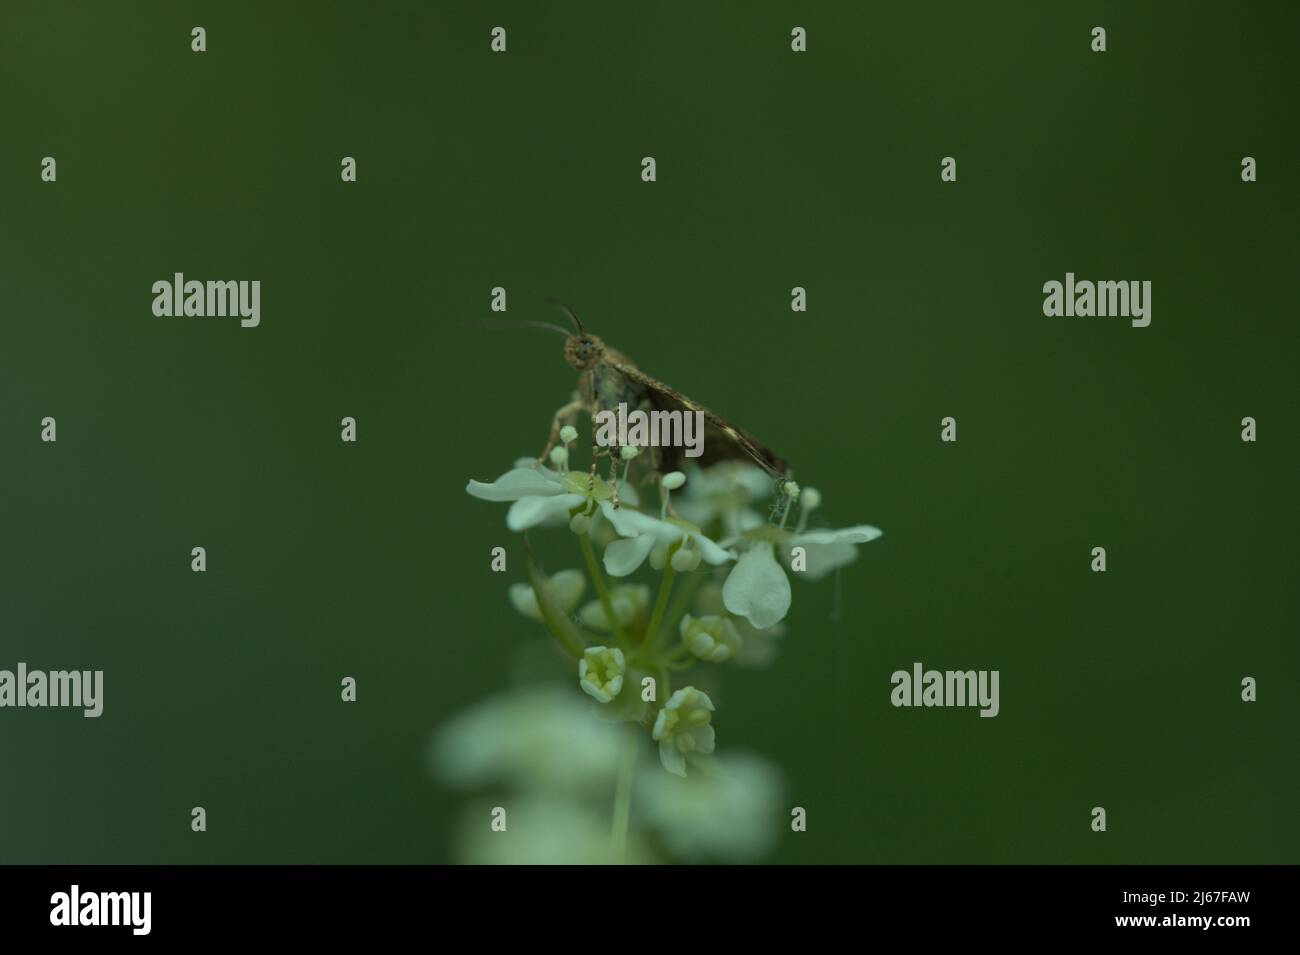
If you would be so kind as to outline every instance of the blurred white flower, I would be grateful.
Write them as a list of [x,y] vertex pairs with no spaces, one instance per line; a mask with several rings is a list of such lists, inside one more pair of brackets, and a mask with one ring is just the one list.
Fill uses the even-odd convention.
[[621,858],[610,839],[608,809],[603,812],[579,802],[534,795],[522,795],[503,799],[497,804],[506,810],[506,830],[493,832],[488,824],[493,803],[477,803],[461,818],[457,842],[458,857],[465,863],[487,865],[606,864],[654,862],[637,833],[630,833],[626,858]]
[[686,754],[711,754],[715,746],[715,734],[711,721],[714,705],[707,695],[696,688],[688,686],[675,691],[658,714],[651,735],[659,744],[660,759],[665,769],[678,776],[686,776]]
[[[687,482],[682,494],[674,499],[675,509],[680,516],[701,527],[707,527],[717,518],[726,519],[769,495],[773,489],[772,477],[758,467],[747,463],[731,461],[715,464],[706,469],[692,467],[687,473]],[[733,529],[725,524],[729,532]]]
[[[551,596],[560,610],[566,615],[572,613],[581,598],[586,586],[586,577],[580,570],[561,570],[547,578],[544,588]],[[515,583],[510,586],[508,592],[509,599],[515,610],[525,617],[539,621],[543,619],[537,602],[536,595],[531,585],[526,583]]]
[[806,568],[798,572],[798,576],[811,580],[819,580],[835,570],[856,560],[858,555],[857,545],[872,541],[882,536],[880,529],[867,524],[835,530],[815,530],[798,532],[784,544],[787,567],[792,563],[792,547],[803,547],[806,557]]
[[435,769],[444,780],[467,788],[493,783],[502,783],[523,788],[557,792],[602,791],[611,787],[625,739],[614,725],[592,719],[583,697],[567,687],[541,686],[496,695],[451,718],[435,735],[432,756]]
[[803,547],[806,566],[795,573],[810,580],[819,580],[838,568],[857,559],[857,544],[870,542],[882,536],[881,530],[871,525],[862,525],[836,530],[817,529],[807,530],[808,517],[822,504],[822,495],[816,488],[810,487],[803,490],[798,496],[800,508],[799,520],[795,534],[784,543],[784,556],[787,567],[792,565],[794,547]]
[[[624,584],[610,588],[610,597],[611,607],[619,625],[624,628],[628,627],[647,612],[650,601],[650,587],[644,584]],[[594,600],[583,606],[579,612],[579,618],[585,626],[597,631],[608,632],[612,629],[601,600]]]
[[782,781],[779,771],[768,761],[749,754],[728,754],[698,765],[688,778],[680,778],[661,773],[645,773],[639,778],[634,803],[646,824],[657,831],[671,854],[686,860],[711,859],[733,862],[754,861],[771,850],[788,824],[782,817]]

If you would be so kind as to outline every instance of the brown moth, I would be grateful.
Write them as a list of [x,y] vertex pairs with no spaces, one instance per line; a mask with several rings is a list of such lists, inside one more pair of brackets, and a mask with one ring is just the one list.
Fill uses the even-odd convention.
[[[615,411],[622,402],[631,410],[700,412],[705,424],[701,457],[686,459],[683,447],[641,447],[638,463],[644,463],[650,473],[660,475],[681,469],[688,459],[703,467],[729,460],[750,461],[761,467],[777,481],[783,481],[789,470],[787,462],[751,435],[671,387],[643,372],[624,354],[606,345],[601,338],[586,331],[575,314],[565,306],[560,305],[575,326],[575,334],[548,323],[538,323],[565,335],[564,357],[580,374],[576,399],[555,412],[548,441],[538,461],[542,463],[554,446],[562,425],[572,421],[580,411],[593,416],[602,411]],[[612,474],[618,449],[610,448]],[[594,425],[592,472],[594,476],[596,447]]]

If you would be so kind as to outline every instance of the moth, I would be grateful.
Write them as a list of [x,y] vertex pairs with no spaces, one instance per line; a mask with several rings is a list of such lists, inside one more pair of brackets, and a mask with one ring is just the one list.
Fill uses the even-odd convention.
[[[554,303],[566,313],[574,326],[574,333],[548,323],[533,323],[559,332],[565,336],[564,356],[569,365],[580,373],[576,398],[555,412],[548,441],[538,460],[544,462],[557,441],[561,427],[583,412],[593,416],[602,411],[614,411],[623,403],[631,410],[700,413],[704,422],[702,455],[688,459],[703,467],[730,460],[753,462],[767,472],[779,486],[790,472],[786,460],[744,430],[644,372],[625,354],[605,344],[601,338],[587,331],[573,311],[560,303]],[[681,469],[687,460],[684,447],[662,446],[639,448],[638,464],[644,463],[651,475],[661,475]],[[596,467],[596,437],[593,425],[592,476]],[[614,471],[618,449],[610,448],[611,475]]]

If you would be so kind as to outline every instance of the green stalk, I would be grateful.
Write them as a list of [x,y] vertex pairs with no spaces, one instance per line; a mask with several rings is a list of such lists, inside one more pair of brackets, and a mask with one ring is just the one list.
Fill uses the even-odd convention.
[[663,577],[651,618],[646,631],[646,642],[652,654],[657,653],[660,645],[659,636],[659,630],[677,572],[671,565],[671,552],[669,559],[665,565]]
[[623,762],[617,778],[613,808],[611,838],[616,860],[620,863],[626,863],[632,789],[637,753],[637,739],[635,735],[628,733]]
[[682,645],[672,652],[663,658],[664,665],[673,670],[681,670],[690,668],[696,661],[689,649]]
[[542,576],[533,559],[531,551],[526,542],[528,575],[543,621],[548,630],[568,653],[576,659],[582,659],[586,645],[583,636],[571,619],[559,609],[545,585],[546,581]]
[[588,534],[584,533],[579,536],[581,549],[586,562],[588,572],[599,597],[603,609],[619,647],[625,651],[630,649],[621,625],[614,613],[611,597],[601,570]]
[[670,628],[679,621],[689,609],[696,593],[709,576],[708,573],[697,571],[687,575],[685,583],[678,590],[671,607],[665,618],[669,623]]

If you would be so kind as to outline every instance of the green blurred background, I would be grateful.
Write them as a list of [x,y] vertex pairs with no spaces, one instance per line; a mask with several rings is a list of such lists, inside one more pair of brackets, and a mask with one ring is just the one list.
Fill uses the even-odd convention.
[[[95,721],[68,710],[0,710],[0,862],[416,862],[449,860],[462,798],[428,773],[427,742],[445,718],[504,686],[513,653],[540,633],[512,612],[487,554],[508,544],[517,581],[523,553],[499,506],[468,499],[463,486],[535,451],[574,381],[553,335],[475,329],[497,284],[509,289],[509,318],[551,319],[547,297],[568,299],[591,328],[661,378],[760,435],[824,493],[829,524],[876,523],[886,531],[842,577],[843,616],[833,623],[834,584],[798,585],[782,655],[769,671],[732,673],[715,722],[721,746],[761,751],[780,765],[810,828],[783,836],[773,860],[901,862],[1297,862],[1297,334],[1296,5],[1287,3],[713,4],[12,3],[0,15],[3,225],[0,229],[0,667],[104,669],[105,715]],[[1002,713],[891,708],[889,674],[919,660],[934,668],[1000,669]],[[177,271],[198,279],[261,279],[262,323],[153,317],[150,284]],[[1081,278],[1152,280],[1153,323],[1043,317],[1041,284],[1069,271]],[[791,26],[808,28],[809,53],[789,52]],[[487,49],[493,25],[509,29],[506,56]],[[358,418],[358,444],[338,440],[341,416]],[[341,676],[359,679],[359,702],[339,702]],[[940,157],[957,157],[959,182],[939,182]],[[944,415],[958,418],[959,443],[938,441]],[[808,314],[789,311],[793,285],[808,288]],[[357,157],[359,182],[340,183],[341,157]],[[1241,156],[1259,160],[1259,182],[1240,182]],[[58,444],[38,440],[43,416],[58,418]],[[1259,420],[1258,443],[1238,440],[1243,415]],[[1089,52],[1092,26],[1108,28],[1108,52]],[[1238,699],[1244,675],[1259,679],[1258,703]],[[658,159],[658,183],[639,181],[643,155]],[[1095,545],[1108,548],[1108,573],[1088,571]],[[190,573],[193,546],[207,547],[209,572]],[[208,53],[190,52],[192,26],[207,28]],[[207,807],[209,832],[190,832],[194,805]],[[1107,807],[1109,832],[1089,830],[1094,805]],[[57,184],[39,180],[44,155],[58,159]]]

